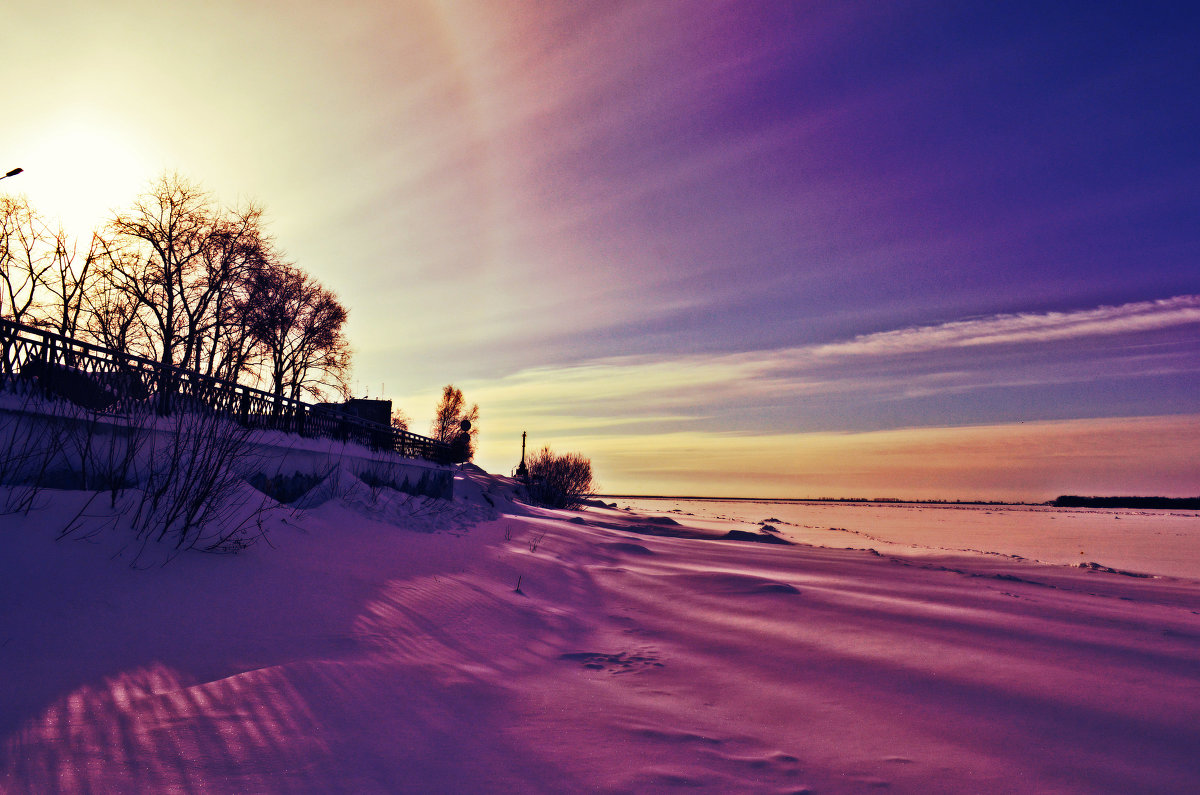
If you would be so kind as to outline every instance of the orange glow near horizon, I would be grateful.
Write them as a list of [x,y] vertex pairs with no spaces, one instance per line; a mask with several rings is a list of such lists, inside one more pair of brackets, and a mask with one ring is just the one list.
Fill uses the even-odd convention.
[[[1077,420],[960,427],[916,428],[856,433],[800,433],[773,435],[697,433],[562,436],[551,444],[559,452],[575,450],[589,454],[601,492],[621,494],[788,498],[884,498],[1042,502],[1063,494],[1194,496],[1200,477],[1200,462],[1193,454],[1200,446],[1200,415]],[[491,471],[507,475],[519,458],[520,430],[486,431],[490,455],[481,463]],[[547,443],[530,434],[531,450]],[[512,452],[499,458],[494,452],[501,445]]]

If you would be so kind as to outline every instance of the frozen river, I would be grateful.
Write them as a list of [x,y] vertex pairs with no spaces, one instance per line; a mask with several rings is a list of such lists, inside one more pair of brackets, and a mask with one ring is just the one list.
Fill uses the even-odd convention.
[[1200,580],[1200,511],[1079,508],[1058,508],[1043,506],[977,506],[934,504],[810,502],[618,498],[617,505],[645,513],[671,515],[682,523],[704,525],[733,521],[750,529],[766,520],[791,541],[827,547],[874,549],[882,553],[943,554],[948,552],[1013,556],[1056,565],[1098,564],[1127,571]]

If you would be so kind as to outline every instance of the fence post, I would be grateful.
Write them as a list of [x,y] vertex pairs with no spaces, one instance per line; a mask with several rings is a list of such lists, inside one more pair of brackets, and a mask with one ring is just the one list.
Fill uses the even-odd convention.
[[157,404],[156,411],[161,416],[168,416],[171,412],[171,402],[172,380],[167,366],[160,361],[155,367],[155,377],[158,387]]
[[0,320],[0,337],[2,337],[2,350],[0,350],[0,367],[5,376],[12,376],[14,371],[12,363],[10,359],[10,347],[12,343],[13,335],[13,330],[6,321]]

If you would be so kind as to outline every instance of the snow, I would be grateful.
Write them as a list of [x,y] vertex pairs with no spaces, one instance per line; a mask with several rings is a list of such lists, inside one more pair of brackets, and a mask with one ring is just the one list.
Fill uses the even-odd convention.
[[[510,480],[462,471],[451,502],[356,486],[339,489],[306,509],[279,508],[264,519],[265,541],[237,554],[140,555],[135,569],[120,523],[60,541],[56,536],[86,503],[87,493],[44,491],[32,513],[0,515],[0,789],[6,792],[868,792],[1190,792],[1200,783],[1200,580],[1139,566],[1114,553],[1093,556],[1106,566],[1152,571],[1144,578],[1047,562],[1058,554],[984,542],[979,510],[935,513],[862,509],[788,517],[775,505],[727,518],[670,513],[673,523],[631,511],[594,507],[578,512],[542,510],[516,502]],[[752,532],[769,517],[792,546],[720,539],[730,529]],[[1106,538],[1111,512],[1070,515],[1080,538]],[[1139,518],[1164,533],[1197,538],[1196,516]],[[1008,525],[1023,526],[1028,513],[1010,512]]]
[[869,549],[907,554],[969,553],[1006,556],[1059,565],[1097,564],[1128,571],[1200,579],[1200,511],[1073,508],[1025,505],[1000,505],[691,500],[653,498],[621,501],[621,505],[644,513],[667,514],[700,526],[726,526],[731,521],[754,528],[767,518],[784,538],[813,545]]

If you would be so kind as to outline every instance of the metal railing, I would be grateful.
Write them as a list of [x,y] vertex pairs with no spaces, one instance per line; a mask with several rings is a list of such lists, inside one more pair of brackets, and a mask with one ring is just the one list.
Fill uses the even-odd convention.
[[245,426],[355,442],[377,449],[444,464],[451,461],[450,445],[325,406],[316,406],[240,384],[115,350],[0,318],[0,372],[6,384],[23,383],[49,397],[64,399],[97,412],[119,411],[129,401],[152,401],[161,415],[197,404],[229,415]]

